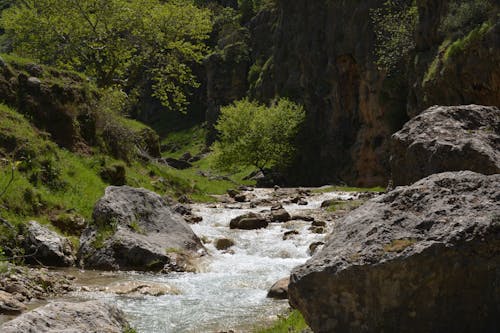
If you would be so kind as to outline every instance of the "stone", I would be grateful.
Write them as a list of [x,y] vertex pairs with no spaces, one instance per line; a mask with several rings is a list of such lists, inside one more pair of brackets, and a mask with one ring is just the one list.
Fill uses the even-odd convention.
[[311,256],[322,246],[326,243],[322,242],[315,242],[311,244],[310,244],[308,252]]
[[120,333],[124,332],[130,328],[123,312],[114,305],[108,304],[98,301],[90,301],[81,303],[61,302],[53,302],[46,305],[25,313],[14,319],[0,326],[1,333],[12,333],[35,332],[39,333],[58,332],[85,333],[99,333],[103,332],[112,333]]
[[16,298],[14,295],[8,292],[1,290],[0,291],[0,314],[12,315],[13,314],[18,314],[27,309],[27,307],[22,303],[18,300]]
[[289,292],[290,304],[301,312],[314,332],[431,332],[498,332],[498,314],[500,310],[500,291],[498,281],[498,269],[500,262],[500,175],[484,175],[468,171],[434,174],[409,186],[398,187],[392,191],[372,199],[337,222],[324,247],[303,265],[292,271]]
[[248,230],[265,228],[268,226],[268,222],[265,218],[258,214],[254,213],[248,213],[243,215],[242,215],[235,218],[230,221],[230,229],[239,229]]
[[233,189],[228,189],[227,191],[228,195],[232,198],[234,198],[241,193],[237,190]]
[[28,263],[39,264],[62,267],[72,266],[75,262],[75,258],[71,242],[66,238],[60,235],[35,221],[31,221],[27,224],[24,236],[24,247],[26,256],[26,260]]
[[326,223],[327,222],[323,221],[316,220],[312,222],[312,226],[321,227],[326,227]]
[[286,232],[283,234],[283,240],[287,240],[291,238],[296,235],[299,235],[300,234],[299,231],[295,230],[291,230]]
[[242,194],[236,194],[238,195],[234,196],[234,200],[237,202],[246,202],[247,200],[247,199],[246,195]]
[[233,246],[235,244],[233,240],[225,238],[220,238],[222,239],[217,239],[215,242],[215,248],[218,250],[226,250]]
[[484,174],[493,174],[500,173],[500,108],[475,105],[467,105],[465,106],[435,106],[428,109],[405,124],[403,128],[392,136],[391,156],[390,161],[394,185],[407,185],[427,176],[438,172],[469,170]]
[[270,218],[271,222],[286,222],[291,220],[291,215],[284,209],[278,209],[280,210],[275,210],[271,211]]
[[[93,224],[86,229],[80,240],[81,245],[78,256],[85,267],[108,270],[167,271],[169,269],[177,271],[189,270],[190,261],[207,253],[201,242],[181,216],[175,213],[161,196],[148,190],[125,186],[121,187],[110,186],[106,188],[104,196],[96,203],[93,213]],[[181,263],[185,258],[187,262]]]
[[267,296],[268,298],[281,299],[287,299],[288,297],[288,286],[290,281],[290,277],[286,277],[277,281],[270,289],[268,292]]
[[313,233],[320,234],[324,234],[326,232],[324,227],[316,226],[311,226],[308,230],[312,232]]
[[127,281],[121,282],[114,283],[106,287],[104,291],[115,294],[119,295],[123,295],[135,297],[140,296],[151,296],[176,295],[181,294],[179,290],[169,285],[142,281]]
[[316,220],[315,219],[313,216],[303,215],[293,215],[292,218],[292,220],[300,220],[308,222],[312,222]]
[[162,158],[157,161],[160,163],[165,164],[175,169],[182,170],[184,170],[192,167],[193,165],[190,163],[189,162],[178,159],[172,158]]

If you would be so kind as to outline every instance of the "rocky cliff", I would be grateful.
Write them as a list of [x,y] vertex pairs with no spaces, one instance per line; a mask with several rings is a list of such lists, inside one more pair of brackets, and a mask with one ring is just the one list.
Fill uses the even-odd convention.
[[[450,105],[467,104],[500,105],[499,87],[500,77],[499,40],[498,5],[492,1],[482,1],[485,5],[477,10],[470,10],[467,3],[454,0],[418,0],[415,5],[410,1],[400,1],[408,6],[416,6],[417,24],[408,27],[412,45],[407,55],[398,61],[395,71],[388,71],[377,66],[377,29],[372,20],[373,10],[385,7],[385,0],[353,1],[336,1],[278,0],[274,7],[259,12],[247,25],[251,35],[249,43],[249,62],[244,66],[219,63],[209,71],[210,78],[214,77],[214,68],[230,74],[225,82],[213,79],[208,86],[210,100],[215,106],[209,114],[211,123],[217,116],[217,105],[221,100],[226,104],[234,97],[243,96],[246,88],[247,95],[262,101],[268,101],[276,96],[289,97],[304,104],[307,114],[305,129],[298,140],[300,151],[297,161],[289,171],[288,180],[293,183],[316,184],[328,182],[346,182],[362,186],[385,185],[390,175],[388,160],[389,137],[409,119],[432,105]],[[388,17],[386,24],[403,24]],[[480,2],[474,1],[469,6],[476,6]],[[217,98],[213,98],[214,92],[218,92]]]

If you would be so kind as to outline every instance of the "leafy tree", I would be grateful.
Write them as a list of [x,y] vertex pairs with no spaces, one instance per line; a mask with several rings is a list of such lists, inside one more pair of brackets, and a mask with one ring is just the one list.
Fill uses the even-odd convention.
[[376,38],[376,48],[375,52],[377,58],[376,63],[380,69],[390,72],[395,69],[402,59],[406,58],[409,53],[415,48],[415,40],[414,36],[418,20],[418,9],[414,0],[387,0],[381,7],[371,10],[370,15],[375,28]]
[[215,143],[216,165],[222,169],[233,169],[239,166],[254,166],[261,170],[272,167],[284,167],[290,162],[295,153],[294,140],[305,117],[304,108],[286,99],[281,99],[269,107],[244,99],[221,109],[221,115],[216,127],[220,134],[219,140]]
[[118,84],[124,85],[135,72],[145,73],[153,87],[153,95],[159,99],[163,105],[171,109],[185,109],[187,104],[186,90],[198,85],[189,65],[201,61],[206,52],[203,42],[211,31],[210,14],[208,10],[198,8],[189,0],[172,0],[167,2],[156,0],[24,0],[3,12],[1,23],[12,42],[15,53],[52,65],[84,72],[95,79],[99,86],[106,87]]

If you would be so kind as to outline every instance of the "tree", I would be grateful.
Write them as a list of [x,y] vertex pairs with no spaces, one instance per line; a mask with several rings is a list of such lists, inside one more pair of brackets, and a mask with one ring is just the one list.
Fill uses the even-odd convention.
[[221,133],[219,139],[214,146],[217,166],[221,169],[233,169],[239,166],[254,166],[262,171],[265,168],[275,167],[280,168],[284,167],[293,159],[295,151],[294,140],[305,117],[304,108],[286,99],[281,99],[269,107],[244,99],[221,109],[221,116],[215,128]]
[[46,64],[84,72],[95,80],[100,87],[107,87],[115,85],[125,85],[128,79],[136,72],[145,73],[153,87],[153,93],[167,108],[185,110],[187,103],[187,89],[198,85],[189,67],[191,63],[201,62],[206,52],[203,42],[211,31],[210,12],[206,9],[200,9],[189,0],[171,0],[167,2],[155,0],[24,0],[3,12],[1,23],[12,43],[16,54],[32,58]]

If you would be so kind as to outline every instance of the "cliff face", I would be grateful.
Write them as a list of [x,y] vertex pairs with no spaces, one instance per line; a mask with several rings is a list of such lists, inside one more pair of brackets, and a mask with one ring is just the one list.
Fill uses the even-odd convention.
[[[274,9],[267,9],[257,14],[247,26],[250,32],[250,62],[244,66],[221,64],[209,68],[209,101],[215,111],[220,100],[226,103],[245,94],[264,102],[277,96],[288,97],[303,104],[307,112],[306,124],[298,141],[299,155],[295,163],[288,171],[288,182],[298,184],[320,184],[330,182],[344,182],[361,186],[385,185],[390,176],[388,159],[389,137],[408,120],[432,105],[452,105],[467,104],[500,105],[500,25],[494,13],[498,13],[498,6],[494,1],[490,1],[489,18],[474,18],[460,26],[462,17],[450,11],[464,3],[456,0],[417,0],[418,22],[414,29],[414,47],[406,58],[399,61],[395,72],[389,73],[378,69],[376,62],[376,31],[370,14],[372,10],[384,6],[385,0],[350,1],[344,0],[332,1],[278,0]],[[443,31],[444,22],[450,18],[461,27],[456,31]],[[217,71],[231,73],[225,80],[218,79]],[[215,122],[216,113],[212,112],[208,122]],[[402,22],[388,22],[396,25]]]
[[[279,1],[279,18],[274,32],[275,46],[272,60],[273,66],[269,66],[273,75],[262,73],[262,87],[273,86],[275,94],[297,99],[304,104],[308,113],[305,129],[299,143],[301,153],[291,173],[291,182],[308,183],[323,183],[331,181],[342,181],[367,186],[385,183],[387,176],[385,159],[387,148],[386,140],[392,131],[386,120],[388,114],[402,105],[384,86],[385,75],[377,70],[374,61],[375,34],[370,19],[370,9],[383,4],[383,0],[357,1],[315,1],[300,0],[292,2]],[[380,97],[384,92],[387,99],[383,104]]]

